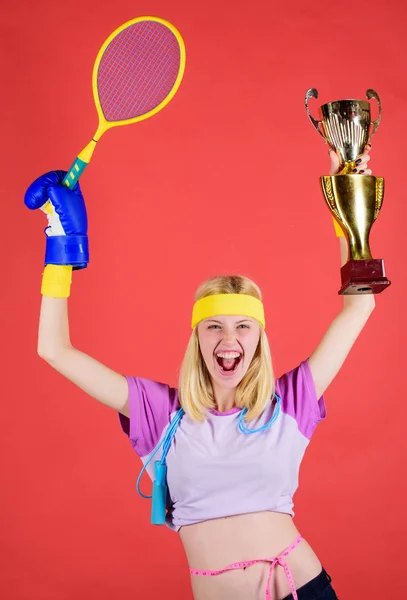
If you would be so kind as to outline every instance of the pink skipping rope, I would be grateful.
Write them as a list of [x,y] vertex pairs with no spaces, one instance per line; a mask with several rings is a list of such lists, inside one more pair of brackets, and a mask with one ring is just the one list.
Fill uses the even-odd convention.
[[276,566],[280,566],[283,567],[290,585],[292,595],[294,600],[298,600],[293,577],[289,567],[283,559],[292,552],[298,545],[303,538],[300,534],[294,542],[275,558],[268,558],[256,559],[248,561],[234,563],[220,570],[202,570],[190,569],[191,574],[202,576],[216,576],[230,570],[241,569],[257,563],[264,562],[270,563],[266,592],[265,596],[266,600],[272,600],[270,589],[270,584],[273,571]]

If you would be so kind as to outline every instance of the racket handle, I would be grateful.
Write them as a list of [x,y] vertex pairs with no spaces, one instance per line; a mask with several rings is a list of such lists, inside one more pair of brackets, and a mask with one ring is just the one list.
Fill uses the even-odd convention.
[[[71,189],[75,185],[87,166],[91,159],[97,142],[94,138],[89,143],[78,155],[76,159],[67,173],[62,183],[67,187]],[[52,214],[52,209],[50,201],[47,201],[40,209],[49,214]]]
[[69,170],[62,183],[69,188],[73,188],[84,171],[88,163],[85,162],[78,157],[77,157]]
[[93,138],[90,143],[79,153],[76,159],[72,165],[63,181],[63,184],[70,188],[74,187],[80,177],[84,171],[91,159],[97,142]]

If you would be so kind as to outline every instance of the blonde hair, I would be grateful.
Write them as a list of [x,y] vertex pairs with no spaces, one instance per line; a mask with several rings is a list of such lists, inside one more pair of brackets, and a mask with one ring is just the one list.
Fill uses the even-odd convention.
[[[192,333],[181,366],[178,389],[180,402],[182,407],[191,419],[201,422],[205,420],[208,410],[216,408],[215,400],[211,383],[210,375],[200,350],[197,324]],[[246,421],[251,421],[262,413],[275,391],[275,380],[272,365],[269,343],[265,331],[261,328],[259,343],[247,372],[236,388],[235,402],[238,407],[247,409]],[[243,276],[217,276],[209,279],[200,285],[195,295],[195,301],[208,296],[216,294],[248,294],[262,301],[261,289],[251,280]]]

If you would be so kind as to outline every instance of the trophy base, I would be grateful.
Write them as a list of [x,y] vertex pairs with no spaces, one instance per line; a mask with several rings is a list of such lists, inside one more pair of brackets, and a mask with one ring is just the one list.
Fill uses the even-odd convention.
[[351,295],[374,294],[382,293],[391,283],[387,278],[385,274],[384,263],[383,259],[371,259],[369,260],[350,260],[341,268],[342,286],[338,293],[341,295]]

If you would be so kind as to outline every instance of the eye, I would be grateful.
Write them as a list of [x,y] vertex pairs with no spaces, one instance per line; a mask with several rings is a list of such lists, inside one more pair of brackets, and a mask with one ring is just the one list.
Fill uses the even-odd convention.
[[241,324],[237,327],[240,328],[245,328],[249,329],[251,327],[247,324]]
[[209,325],[208,328],[209,329],[221,328],[219,327],[221,326],[214,324],[213,325]]

